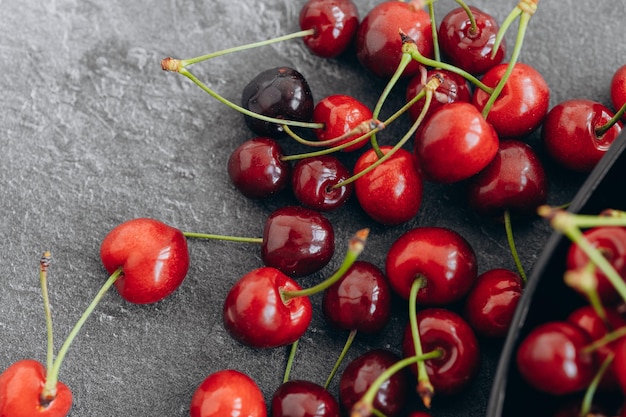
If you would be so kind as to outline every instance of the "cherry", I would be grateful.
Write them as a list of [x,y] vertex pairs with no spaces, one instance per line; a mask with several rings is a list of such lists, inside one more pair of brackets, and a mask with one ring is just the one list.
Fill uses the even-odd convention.
[[[538,71],[528,64],[516,63],[513,68],[508,79],[487,115],[487,121],[491,123],[497,132],[500,138],[519,138],[527,136],[539,126],[548,112],[550,93],[549,87],[545,80]],[[498,64],[485,73],[481,80],[487,87],[495,87],[500,81],[507,71],[508,64]],[[481,89],[475,89],[471,102],[480,110],[483,111],[490,98],[490,94]]]
[[[341,94],[336,94],[324,98],[317,103],[314,109],[312,118],[314,122],[323,124],[324,128],[315,130],[317,138],[321,141],[325,141],[340,137],[346,134],[361,124],[372,120],[373,115],[368,106],[353,97]],[[342,149],[345,151],[353,151],[363,147],[366,142],[362,141]],[[349,142],[360,136],[358,135],[346,137],[332,145],[338,145]]]
[[[621,108],[626,104],[626,64],[617,69],[613,76],[611,80],[610,86],[610,90],[611,102],[613,107],[616,111]],[[622,120],[626,123],[626,116],[622,116]]]
[[477,279],[473,287],[468,294],[464,304],[464,316],[472,328],[480,335],[493,338],[501,338],[506,336],[522,292],[523,282],[519,274],[503,268],[495,268],[482,273]]
[[303,41],[310,50],[318,56],[325,58],[333,58],[343,53],[354,39],[359,25],[359,15],[357,7],[352,0],[308,0],[303,6],[300,12],[299,19],[300,28],[304,30],[314,29],[316,33],[304,37]]
[[498,151],[499,139],[493,127],[487,122],[472,104],[461,102],[455,102],[441,107],[425,121],[423,126],[416,135],[414,151],[417,162],[426,180],[441,183],[451,183],[464,180],[476,174],[486,167],[493,159]]
[[[243,108],[261,115],[273,118],[300,121],[309,121],[312,117],[314,106],[313,96],[309,86],[303,75],[295,69],[287,67],[278,67],[263,71],[251,80],[243,89],[241,102]],[[284,133],[284,128],[280,125],[246,115],[244,115],[246,123],[251,130],[262,136],[281,137]]]
[[[429,359],[424,362],[428,376],[436,394],[447,395],[456,394],[465,388],[476,376],[480,367],[480,353],[478,341],[471,327],[458,314],[443,308],[428,308],[417,312],[416,318],[422,345],[425,352],[440,351],[441,355],[437,358]],[[415,347],[412,336],[411,326],[407,325],[404,332],[402,347],[404,357],[410,357],[415,355]],[[411,369],[415,374],[418,368],[412,365]]]
[[[355,195],[362,209],[374,220],[385,225],[396,225],[404,223],[413,218],[417,213],[421,204],[423,188],[421,177],[415,166],[413,157],[409,151],[399,148],[391,157],[355,181]],[[379,157],[374,149],[370,148],[359,157],[354,167],[354,175],[359,173],[378,161]],[[392,146],[381,146],[380,150],[383,155],[391,151]]]
[[[626,338],[623,337],[617,341],[614,346],[614,353],[615,355],[613,363],[613,368],[620,388],[622,393],[626,393]],[[626,414],[625,410],[622,415]],[[626,402],[625,407],[626,409]]]
[[191,399],[190,412],[190,417],[218,417],[231,416],[267,417],[266,405],[263,394],[252,378],[242,372],[232,369],[225,369],[213,373],[206,377],[197,388]]
[[581,391],[588,387],[595,374],[596,368],[595,354],[586,352],[582,349],[592,341],[584,330],[576,325],[565,321],[552,321],[540,325],[533,329],[522,341],[517,350],[516,359],[517,367],[522,376],[531,386],[540,391],[555,395],[563,395]]
[[415,280],[422,279],[422,285],[417,296],[418,303],[425,306],[442,305],[449,304],[459,300],[467,294],[477,278],[477,261],[475,253],[469,243],[459,234],[453,230],[441,227],[416,227],[405,232],[393,242],[387,253],[386,266],[386,273],[393,290],[402,297],[408,300]]
[[542,140],[548,154],[559,164],[568,169],[581,172],[590,172],[606,152],[621,132],[622,126],[618,121],[607,128],[614,116],[613,112],[601,103],[585,99],[570,99],[562,102],[553,107],[546,116],[543,125],[541,134]]
[[291,170],[291,164],[280,159],[284,156],[282,148],[278,142],[268,137],[256,137],[239,145],[230,155],[227,166],[229,176],[236,188],[245,196],[249,198],[265,198],[275,195],[286,187],[289,182]]
[[337,158],[331,155],[320,155],[299,160],[294,166],[291,181],[292,190],[297,200],[304,206],[316,210],[325,212],[335,210],[344,205],[352,194],[354,186],[351,182],[345,186],[335,187],[339,182],[347,180],[350,176],[350,172],[346,166]]
[[175,291],[182,283],[187,273],[189,265],[189,255],[186,238],[180,230],[153,219],[145,218],[137,218],[125,222],[117,226],[106,235],[101,244],[100,251],[100,256],[106,270],[111,274],[121,268],[122,272],[119,278],[115,281],[115,285],[120,295],[129,302],[140,304],[154,303],[163,299]]
[[438,32],[439,43],[446,60],[452,64],[463,69],[471,74],[478,75],[485,73],[504,59],[506,52],[506,45],[502,42],[494,55],[493,50],[499,28],[498,24],[492,16],[475,7],[470,6],[471,20],[468,11],[461,7],[451,10],[441,21]]
[[271,400],[271,410],[270,415],[273,417],[340,417],[340,407],[338,402],[327,389],[315,383],[304,380],[293,380],[283,383],[274,393]]
[[[402,40],[399,34],[400,29],[416,43],[418,49],[423,56],[430,57],[433,53],[433,44],[430,17],[426,11],[422,9],[414,2],[404,2],[392,0],[387,0],[373,7],[363,19],[356,34],[356,43],[357,57],[361,64],[378,77],[389,78],[394,74],[401,61],[402,53]],[[418,62],[412,62],[405,69],[402,74],[406,77],[413,76],[419,69]]]

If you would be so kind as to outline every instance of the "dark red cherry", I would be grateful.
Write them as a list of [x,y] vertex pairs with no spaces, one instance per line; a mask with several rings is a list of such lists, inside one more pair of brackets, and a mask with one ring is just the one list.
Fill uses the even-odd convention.
[[[357,56],[362,65],[376,75],[383,78],[390,78],[395,72],[400,62],[402,54],[402,40],[399,34],[399,29],[414,40],[418,49],[423,56],[432,57],[433,51],[433,43],[430,19],[429,14],[414,2],[405,2],[393,0],[387,0],[373,7],[363,19],[356,34],[356,42]],[[419,64],[414,61],[408,65],[403,73],[404,77],[413,76],[419,69]]]
[[[325,97],[317,103],[314,109],[313,116],[313,122],[324,124],[324,128],[315,130],[316,136],[320,141],[324,141],[340,137],[349,132],[364,122],[371,121],[373,114],[369,107],[360,101],[350,96],[338,94]],[[342,150],[346,151],[352,151],[362,148],[368,141],[364,140],[360,142],[347,147]],[[364,134],[356,134],[335,143],[331,146],[336,146],[354,140]]]
[[464,317],[476,333],[486,337],[499,338],[506,336],[522,292],[523,282],[518,273],[505,269],[497,268],[486,271],[479,276],[466,298],[464,306]]
[[[613,365],[614,371],[617,378],[618,383],[622,393],[626,393],[626,338],[623,337],[616,341],[614,347],[614,351],[615,355]],[[623,412],[622,415],[626,415],[626,412]],[[626,408],[626,402],[625,405]]]
[[271,417],[340,417],[340,407],[338,402],[328,390],[318,384],[304,380],[292,380],[284,383],[275,391],[271,400]]
[[390,287],[384,274],[377,266],[365,261],[356,261],[340,280],[327,289],[324,293],[322,304],[324,316],[335,327],[346,330],[355,330],[369,334],[376,333],[382,330],[390,320],[392,296]]
[[261,256],[265,265],[273,267],[292,277],[299,277],[311,274],[326,266],[334,254],[335,243],[334,238],[334,229],[331,223],[318,211],[297,206],[285,206],[276,210],[267,218],[264,229]]
[[344,186],[333,188],[336,184],[349,178],[351,175],[347,167],[337,158],[331,155],[322,155],[299,160],[294,166],[291,181],[292,189],[296,198],[303,206],[320,211],[332,211],[344,205],[351,195],[353,190],[353,183],[349,183]]
[[[344,412],[349,413],[355,403],[359,401],[378,376],[401,359],[393,352],[383,349],[375,349],[366,352],[353,360],[347,365],[341,376],[339,384],[339,400]],[[373,403],[374,407],[387,417],[399,416],[408,399],[408,375],[402,370],[393,375],[388,381],[383,384],[377,393]]]
[[227,168],[229,176],[235,187],[245,196],[249,198],[265,198],[276,194],[285,188],[289,182],[291,170],[291,164],[280,159],[284,156],[282,148],[274,139],[263,137],[256,137],[245,142],[238,146],[229,157]]
[[525,142],[510,139],[501,141],[499,150],[488,166],[475,176],[468,180],[468,202],[470,207],[482,215],[500,217],[506,210],[520,214],[535,214],[538,206],[546,203],[548,191],[548,179],[542,163],[535,151]]
[[[301,73],[294,69],[287,67],[278,67],[263,71],[251,80],[245,87],[242,93],[242,107],[255,113],[274,118],[296,121],[310,121],[313,113],[314,105],[313,95],[307,81]],[[244,116],[246,123],[251,130],[261,136],[279,137],[284,135],[282,126],[273,123],[267,122],[248,116]]]
[[490,15],[475,7],[469,6],[477,26],[473,26],[465,10],[459,7],[452,10],[441,20],[438,32],[438,36],[440,47],[448,62],[474,75],[480,75],[486,72],[494,66],[502,62],[506,52],[506,46],[504,40],[493,58],[492,57],[493,49],[499,28],[497,21]]
[[[424,363],[431,383],[436,395],[451,395],[462,391],[476,376],[480,367],[480,353],[478,341],[471,327],[458,314],[443,308],[428,308],[417,312],[417,321],[423,353],[439,350],[442,354],[439,358],[426,360]],[[406,325],[402,345],[403,353],[405,357],[415,356],[415,352],[410,325]],[[411,370],[416,374],[417,366],[411,366]]]
[[409,299],[410,291],[416,278],[422,278],[424,282],[417,295],[417,304],[426,306],[445,305],[459,300],[467,294],[477,278],[477,261],[475,253],[467,240],[453,230],[441,227],[418,227],[405,232],[393,242],[387,254],[386,265],[386,273],[392,289],[403,298]]
[[517,367],[522,376],[531,386],[540,391],[555,395],[563,395],[573,393],[587,389],[597,370],[597,365],[594,353],[587,353],[582,349],[592,341],[584,330],[576,325],[565,321],[554,321],[542,324],[533,329],[523,340],[517,350],[516,359]]
[[[610,90],[611,102],[615,111],[617,111],[626,104],[626,64],[617,69],[613,76],[611,80],[610,86]],[[626,122],[626,115],[622,117],[622,121]]]
[[597,129],[603,127],[613,118],[614,114],[609,108],[596,101],[584,99],[571,99],[559,103],[550,110],[543,123],[541,137],[546,150],[553,160],[562,166],[574,171],[589,172],[594,168],[621,132],[623,126],[619,122],[613,125],[609,130],[602,134],[598,134]]
[[333,58],[343,53],[354,39],[359,25],[359,15],[357,7],[352,0],[308,0],[303,6],[300,12],[299,23],[302,30],[315,29],[315,34],[302,38],[305,44],[315,55],[325,58]]

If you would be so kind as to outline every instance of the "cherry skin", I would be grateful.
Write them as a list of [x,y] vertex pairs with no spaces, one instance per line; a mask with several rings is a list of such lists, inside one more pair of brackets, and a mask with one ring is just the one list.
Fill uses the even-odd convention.
[[271,213],[267,219],[264,228],[261,255],[264,264],[278,269],[291,277],[302,277],[313,273],[324,267],[333,258],[335,245],[334,238],[334,230],[330,221],[317,211],[297,206],[284,206]]
[[471,208],[481,215],[495,217],[501,216],[506,210],[519,214],[527,215],[536,213],[537,207],[546,203],[548,192],[548,179],[542,163],[535,151],[525,142],[509,139],[500,142],[500,147],[496,155],[489,165],[475,176],[468,180],[468,203]]
[[[427,373],[436,395],[450,395],[458,393],[464,389],[476,376],[480,367],[480,353],[478,341],[471,327],[458,314],[443,308],[428,308],[417,312],[417,323],[424,353],[439,350],[442,354],[441,358],[431,359],[424,362]],[[403,355],[407,357],[414,356],[415,352],[410,325],[406,325],[402,345]],[[413,372],[417,373],[417,365],[409,367]]]
[[288,345],[299,339],[309,326],[312,316],[312,307],[308,297],[297,297],[284,302],[281,291],[301,290],[300,286],[285,274],[274,268],[266,267],[260,267],[246,274],[237,281],[230,290],[225,299],[223,307],[223,320],[226,329],[233,338],[246,345],[257,348],[270,348]]
[[592,341],[583,329],[571,323],[564,321],[552,321],[540,325],[533,329],[523,340],[517,350],[516,359],[517,367],[522,376],[531,386],[540,391],[554,395],[562,395],[574,393],[586,389],[595,375],[597,368],[594,353],[585,353],[582,349]]
[[[626,393],[626,338],[622,337],[622,338],[615,342],[614,351],[615,355],[612,367],[613,367],[620,389],[622,393]],[[625,410],[622,415],[626,414]],[[626,408],[626,402],[625,405]]]
[[426,180],[439,183],[452,183],[464,180],[476,174],[486,167],[493,159],[498,151],[499,141],[498,136],[492,126],[487,122],[473,105],[463,102],[455,102],[441,107],[425,121],[422,128],[416,133],[414,151],[416,160]]
[[[355,403],[359,401],[378,376],[401,359],[393,352],[383,349],[374,349],[368,351],[351,361],[346,367],[341,376],[339,384],[339,401],[346,414],[350,411]],[[376,394],[373,404],[374,408],[378,410],[384,415],[389,417],[398,416],[404,407],[408,397],[408,375],[402,370],[393,375],[384,383]]]
[[[493,125],[500,138],[523,138],[539,127],[547,113],[549,106],[550,92],[548,84],[538,71],[531,66],[523,63],[516,63],[503,89],[491,108],[486,119]],[[485,73],[481,80],[486,86],[495,87],[499,82],[507,69],[508,64],[498,64]],[[489,99],[489,94],[480,89],[476,89],[472,98],[472,103],[482,112]]]
[[470,6],[476,24],[475,31],[472,27],[471,22],[465,10],[459,7],[452,10],[441,20],[438,32],[438,37],[441,49],[448,62],[474,75],[479,75],[483,74],[496,65],[501,63],[506,53],[506,47],[503,41],[494,57],[492,57],[493,49],[499,28],[497,21],[490,15],[477,8]]
[[351,174],[347,167],[337,158],[331,155],[322,155],[299,160],[294,166],[291,181],[292,190],[297,200],[304,206],[319,211],[325,212],[335,210],[343,206],[352,194],[354,186],[352,182],[344,186],[333,188],[336,184],[349,178]]
[[479,276],[466,298],[464,305],[464,317],[477,334],[492,338],[501,338],[506,336],[522,292],[523,282],[518,273],[505,269],[497,268],[486,271]]
[[[340,137],[360,125],[361,123],[369,121],[373,118],[373,114],[369,107],[360,101],[350,96],[340,94],[336,94],[324,98],[317,103],[314,109],[312,120],[316,123],[320,123],[324,124],[324,129],[315,129],[315,133],[319,141],[324,141]],[[365,140],[342,149],[345,151],[353,151],[361,148],[368,142]],[[349,142],[363,135],[358,134],[346,138],[333,144],[333,146]]]
[[121,296],[129,302],[140,304],[155,303],[165,298],[174,292],[182,283],[188,271],[189,263],[189,255],[186,238],[180,230],[156,220],[147,218],[137,218],[122,223],[109,232],[102,241],[100,249],[100,256],[104,266],[110,274],[122,267],[123,272],[115,282],[115,286]]
[[[363,66],[379,77],[384,78],[390,78],[395,72],[400,62],[402,54],[402,40],[399,34],[400,29],[415,42],[420,53],[426,57],[431,57],[433,53],[433,43],[430,19],[428,13],[411,2],[404,2],[389,0],[375,5],[363,19],[356,34],[356,48],[357,58]],[[408,77],[417,73],[420,65],[416,62],[412,62],[404,69],[403,76]]]
[[606,152],[619,135],[622,129],[621,123],[615,123],[605,134],[599,135],[595,130],[607,124],[614,114],[609,108],[598,102],[584,99],[571,99],[558,104],[551,109],[544,120],[541,135],[544,146],[550,157],[560,165],[571,170],[586,173],[591,171]]
[[284,383],[275,391],[271,400],[271,417],[340,417],[340,407],[337,401],[328,390],[321,386],[312,382],[303,380],[292,380]]
[[[423,185],[420,173],[417,171],[412,154],[407,150],[400,148],[387,160],[355,181],[355,195],[361,207],[373,220],[386,225],[397,225],[407,222],[417,215],[422,199]],[[374,150],[370,148],[360,156],[354,167],[354,174],[360,173],[379,159]],[[381,146],[380,149],[383,154],[390,152],[391,146]]]
[[[242,94],[242,107],[255,113],[270,117],[295,121],[307,121],[311,119],[314,107],[314,99],[308,83],[302,74],[293,68],[285,67],[278,67],[263,71],[251,80],[244,88]],[[280,137],[284,135],[282,126],[245,115],[245,122],[251,130],[261,136]]]
[[459,234],[453,230],[441,227],[418,227],[405,232],[393,242],[387,254],[386,265],[386,274],[393,290],[402,297],[408,300],[410,295],[411,288],[416,278],[422,278],[424,281],[417,295],[417,304],[426,306],[445,305],[459,300],[467,294],[477,278],[477,261],[475,253],[469,243]]
[[382,330],[390,320],[392,296],[390,287],[384,274],[377,266],[365,261],[356,261],[338,282],[334,284],[324,292],[322,304],[324,316],[334,327],[346,330],[355,330],[368,334],[376,333]]
[[249,376],[239,371],[231,369],[226,369],[210,374],[198,387],[191,398],[190,417],[221,417],[228,416],[263,417],[267,416],[265,400],[259,387]]
[[69,414],[72,404],[72,392],[63,382],[58,382],[56,395],[51,401],[42,403],[41,395],[46,379],[46,368],[36,360],[26,359],[14,363],[0,374],[0,416],[15,417],[64,417]]
[[228,160],[227,169],[230,178],[236,188],[246,197],[255,199],[266,198],[274,195],[281,191],[289,184],[291,165],[287,162],[280,160],[284,155],[282,148],[278,142],[271,138],[265,137],[256,137],[241,144],[233,151]]
[[[611,102],[615,111],[618,111],[626,102],[626,64],[616,70],[611,80],[610,86],[610,90]],[[622,116],[622,120],[626,123],[626,116]]]
[[303,6],[300,12],[299,21],[301,30],[315,29],[315,34],[303,38],[304,44],[316,55],[325,58],[333,58],[343,53],[354,40],[359,24],[359,15],[357,7],[352,0],[308,0]]

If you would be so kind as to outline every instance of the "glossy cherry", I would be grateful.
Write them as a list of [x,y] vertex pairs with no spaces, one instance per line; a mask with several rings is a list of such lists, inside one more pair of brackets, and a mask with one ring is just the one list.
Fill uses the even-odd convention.
[[[390,78],[396,70],[400,62],[402,54],[402,41],[398,31],[401,30],[407,35],[414,40],[421,54],[427,57],[431,57],[433,53],[433,43],[430,19],[428,13],[415,2],[404,2],[392,0],[388,0],[374,6],[363,19],[356,34],[356,47],[358,59],[362,65],[376,75],[383,78]],[[403,72],[404,77],[413,76],[419,69],[418,62],[411,62]]]
[[[451,395],[462,391],[476,376],[480,367],[480,351],[478,341],[471,327],[461,316],[448,309],[440,308],[428,308],[417,312],[417,322],[423,351],[428,352],[439,350],[442,354],[440,358],[425,360],[425,366],[436,395]],[[415,356],[415,350],[410,325],[407,325],[403,336],[402,347],[404,357]],[[411,370],[417,373],[417,367],[412,365]]]
[[440,108],[426,120],[423,126],[416,134],[414,151],[417,162],[426,180],[441,183],[451,183],[464,180],[476,174],[486,167],[493,159],[497,152],[499,144],[498,136],[493,128],[482,116],[472,104],[461,102],[454,102]]
[[68,415],[72,406],[72,394],[69,388],[61,382],[57,382],[55,397],[49,400],[43,400],[41,397],[46,379],[46,368],[36,360],[26,359],[14,363],[0,374],[0,416],[13,417],[64,417]]
[[242,372],[232,369],[225,369],[213,373],[205,378],[197,388],[191,399],[190,412],[190,417],[221,417],[228,416],[263,417],[267,416],[266,406],[263,394],[254,380]]
[[522,293],[523,281],[518,273],[502,268],[496,268],[486,271],[478,276],[477,280],[465,299],[463,313],[464,317],[477,334],[492,338],[503,338],[507,333],[518,303]]
[[359,24],[359,15],[357,7],[352,0],[308,0],[302,7],[299,17],[299,23],[302,30],[315,29],[315,34],[302,38],[305,44],[315,55],[325,58],[333,58],[342,54],[354,40]]
[[[422,200],[423,186],[421,176],[415,166],[413,157],[409,151],[400,148],[387,160],[355,181],[355,195],[362,209],[374,220],[385,225],[396,225],[405,223],[417,215]],[[355,164],[353,172],[357,174],[376,162],[379,158],[373,149],[369,149],[361,155]],[[390,151],[391,146],[381,146],[380,150],[384,154]]]
[[[626,104],[626,64],[625,64],[616,70],[611,80],[610,87],[610,92],[611,102],[615,111],[619,110],[623,106]],[[626,116],[622,116],[622,120],[626,123]]]
[[458,233],[450,229],[441,227],[418,227],[406,231],[393,242],[387,253],[386,266],[386,274],[393,290],[403,298],[409,299],[411,288],[417,278],[423,279],[422,286],[417,295],[417,304],[426,306],[445,305],[459,300],[467,294],[477,278],[477,261],[475,253],[468,241]]
[[[308,83],[302,74],[293,68],[285,67],[278,67],[263,71],[253,78],[244,88],[242,94],[242,107],[255,113],[274,118],[296,121],[307,121],[311,119],[314,107],[314,99]],[[284,135],[282,126],[248,116],[244,116],[246,123],[251,130],[261,136],[279,137]]]
[[274,393],[271,400],[271,409],[270,413],[271,417],[340,417],[340,407],[338,402],[329,391],[320,385],[306,380],[293,380],[283,383]]
[[540,325],[533,329],[522,341],[518,348],[516,355],[516,362],[518,370],[526,381],[534,388],[543,392],[555,395],[563,395],[582,391],[588,387],[597,370],[596,356],[592,353],[583,352],[583,348],[590,343],[591,339],[583,329],[566,321],[552,321]]
[[294,166],[291,178],[291,187],[295,197],[305,207],[323,212],[335,210],[344,205],[353,193],[354,184],[349,182],[346,186],[334,187],[336,184],[349,178],[351,174],[347,167],[337,158],[331,155],[320,155],[299,160]]
[[574,171],[589,172],[593,169],[619,135],[622,129],[621,123],[616,123],[606,132],[599,134],[597,130],[605,125],[613,118],[614,114],[609,108],[596,101],[584,99],[571,99],[562,102],[553,107],[546,116],[542,128],[541,137],[547,153],[560,165]]
[[260,267],[246,274],[235,283],[226,296],[223,306],[223,319],[225,328],[233,338],[246,345],[258,348],[271,348],[290,344],[299,339],[309,326],[312,316],[312,306],[308,297],[298,297],[285,301],[282,295],[283,291],[297,290],[302,289],[296,282],[277,269],[268,267]]
[[125,222],[112,229],[103,239],[100,249],[100,256],[104,266],[110,274],[121,268],[123,273],[115,282],[115,286],[121,296],[129,302],[140,304],[154,303],[163,299],[175,291],[182,283],[187,273],[189,265],[189,255],[186,238],[181,231],[157,220],[146,218],[137,218]]
[[[362,102],[351,96],[340,94],[335,94],[324,98],[317,103],[314,109],[312,119],[314,123],[323,123],[324,129],[315,129],[315,133],[319,141],[324,141],[338,138],[343,136],[364,122],[370,121],[373,117],[372,110]],[[367,139],[342,149],[345,151],[353,151],[361,148],[367,143]],[[363,135],[361,133],[356,135],[350,136],[333,144],[333,146],[349,142]]]

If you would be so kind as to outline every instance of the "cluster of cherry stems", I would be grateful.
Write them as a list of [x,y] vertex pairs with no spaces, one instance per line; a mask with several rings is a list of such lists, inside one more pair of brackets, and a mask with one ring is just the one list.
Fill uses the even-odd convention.
[[[626,319],[613,307],[626,300],[626,251],[625,214],[613,210],[598,216],[574,216],[561,209],[545,207],[548,180],[539,157],[523,139],[541,126],[546,154],[566,169],[589,173],[619,134],[626,105],[626,65],[615,72],[610,88],[614,111],[598,102],[573,98],[549,109],[548,84],[532,66],[517,61],[529,21],[537,9],[537,0],[520,0],[501,26],[488,14],[461,1],[436,27],[432,2],[386,0],[373,8],[361,21],[352,0],[309,0],[300,11],[301,32],[185,60],[163,59],[162,69],[181,73],[219,101],[243,113],[250,129],[259,135],[236,148],[228,161],[228,173],[235,187],[247,198],[270,198],[289,186],[300,205],[279,208],[269,216],[260,239],[185,232],[154,219],[138,218],[119,225],[104,238],[100,251],[102,262],[111,275],[77,323],[55,357],[52,347],[52,322],[47,294],[47,273],[51,255],[46,252],[39,263],[48,332],[47,365],[23,359],[0,374],[0,416],[67,416],[72,404],[71,390],[58,380],[59,368],[75,336],[106,291],[113,285],[125,300],[142,305],[163,300],[181,285],[189,269],[188,238],[228,240],[260,244],[264,266],[245,274],[230,290],[223,305],[223,325],[238,342],[256,348],[292,347],[283,381],[271,399],[270,414],[275,417],[334,417],[346,412],[353,416],[395,416],[405,413],[412,380],[404,368],[412,370],[424,409],[409,411],[411,417],[429,416],[432,397],[458,393],[471,383],[480,368],[478,336],[500,338],[506,334],[526,279],[510,231],[510,215],[540,214],[574,240],[567,258],[566,282],[590,300],[588,306],[572,313],[566,322],[549,323],[533,331],[518,349],[517,362],[524,377],[535,389],[558,395],[587,391],[573,415],[587,415],[597,388],[619,386],[626,392],[626,348]],[[304,289],[294,280],[323,269],[335,254],[334,229],[322,212],[339,209],[353,194],[367,216],[384,225],[401,225],[418,214],[424,181],[445,184],[466,182],[469,206],[484,216],[503,218],[518,271],[495,269],[479,274],[473,247],[457,232],[443,227],[417,227],[403,233],[389,248],[384,270],[357,258],[365,248],[369,229],[358,230],[350,241],[343,263],[326,281]],[[354,43],[358,60],[370,72],[389,81],[373,111],[353,97],[338,94],[326,97],[314,105],[312,93],[303,75],[287,66],[263,71],[243,89],[241,106],[226,100],[190,73],[189,66],[218,56],[299,37],[314,55],[328,59],[340,57]],[[323,292],[324,315],[333,326],[350,331],[346,345],[324,385],[288,378],[298,341],[310,324],[313,309],[308,296]],[[191,417],[230,416],[234,406],[245,416],[264,417],[269,414],[262,393],[250,377],[232,368],[209,375],[193,394],[190,407]],[[389,350],[375,349],[356,358],[342,371],[338,400],[327,389],[357,332],[377,334],[389,321],[393,294],[408,301],[408,322],[402,343],[402,358]],[[406,113],[412,126],[394,146],[378,146],[377,134]],[[401,78],[407,80],[406,104],[386,120],[378,119],[386,99]],[[298,155],[284,155],[279,139],[289,137],[316,150]],[[507,63],[504,33],[518,19],[517,41]],[[350,172],[337,153],[359,151],[369,143]],[[563,339],[546,355],[547,337]],[[460,302],[464,305],[461,313],[445,307]],[[313,140],[300,136],[296,131],[313,132]],[[413,139],[412,153],[404,145]]]

